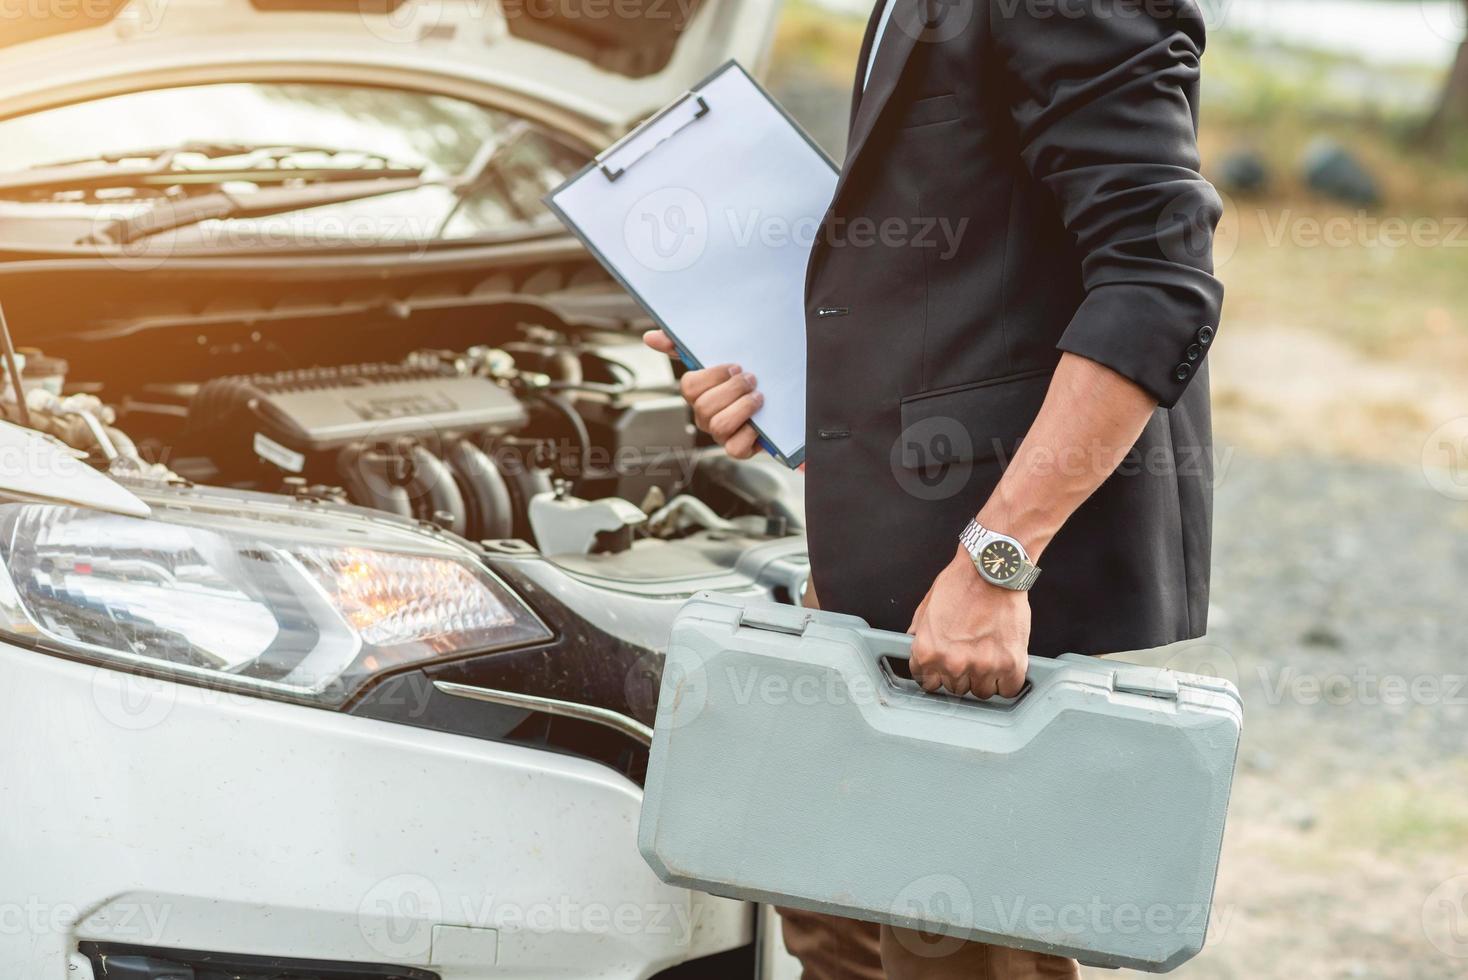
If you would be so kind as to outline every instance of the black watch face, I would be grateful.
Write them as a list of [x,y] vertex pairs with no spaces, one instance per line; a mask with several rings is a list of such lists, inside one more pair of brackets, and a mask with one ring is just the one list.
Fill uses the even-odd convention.
[[980,564],[984,571],[992,578],[999,581],[1006,581],[1018,575],[1021,565],[1022,557],[1018,549],[1008,541],[997,540],[986,545],[980,554]]

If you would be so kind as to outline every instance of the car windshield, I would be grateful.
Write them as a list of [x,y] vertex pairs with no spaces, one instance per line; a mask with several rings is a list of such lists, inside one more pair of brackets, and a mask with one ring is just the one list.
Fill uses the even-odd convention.
[[[228,83],[144,91],[76,104],[0,121],[0,144],[7,148],[0,183],[0,243],[56,246],[103,243],[118,225],[164,230],[173,246],[249,248],[276,245],[421,243],[447,239],[510,238],[546,233],[558,227],[541,202],[543,195],[585,164],[589,157],[565,138],[506,111],[451,97],[401,90],[315,83]],[[240,206],[197,209],[205,218],[192,219],[186,203],[206,192]],[[281,195],[282,171],[289,172],[294,191]],[[130,185],[127,175],[147,171],[147,179]],[[314,195],[306,184],[333,184]]]

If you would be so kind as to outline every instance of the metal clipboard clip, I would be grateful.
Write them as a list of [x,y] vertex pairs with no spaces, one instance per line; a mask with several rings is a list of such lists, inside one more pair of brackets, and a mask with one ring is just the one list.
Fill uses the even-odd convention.
[[[707,115],[712,110],[703,96],[690,92],[623,137],[597,157],[598,166],[609,182],[615,182],[633,165],[651,153],[659,146]],[[679,125],[667,131],[640,154],[624,162],[621,166],[614,168],[606,161],[618,154],[632,141],[651,134],[666,119],[689,106],[690,101],[695,109],[692,116]]]

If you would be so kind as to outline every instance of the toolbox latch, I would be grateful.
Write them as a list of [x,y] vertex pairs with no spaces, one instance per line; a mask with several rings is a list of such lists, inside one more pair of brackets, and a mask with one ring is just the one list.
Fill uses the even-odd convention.
[[798,636],[803,634],[812,617],[810,611],[794,607],[785,607],[763,604],[757,608],[746,608],[741,611],[739,625],[743,627],[763,630]]
[[1117,667],[1113,674],[1113,689],[1118,692],[1136,694],[1166,700],[1177,700],[1179,692],[1176,676],[1168,669],[1129,665]]

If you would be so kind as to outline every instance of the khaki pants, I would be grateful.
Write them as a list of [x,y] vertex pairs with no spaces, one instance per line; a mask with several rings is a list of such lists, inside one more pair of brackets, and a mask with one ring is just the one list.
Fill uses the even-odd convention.
[[793,909],[780,909],[785,946],[802,964],[802,980],[1051,980],[1079,980],[1077,962],[1061,957],[936,936]]

